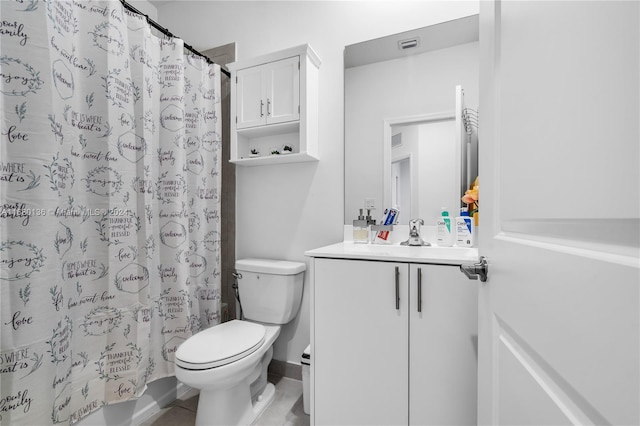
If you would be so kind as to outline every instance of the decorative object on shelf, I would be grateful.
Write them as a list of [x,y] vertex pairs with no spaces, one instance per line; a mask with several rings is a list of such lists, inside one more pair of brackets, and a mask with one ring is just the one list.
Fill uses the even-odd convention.
[[479,222],[479,175],[474,181],[471,186],[471,188],[467,190],[461,199],[463,202],[468,204],[468,208],[469,216],[473,217],[475,226],[478,226]]
[[289,154],[293,152],[293,150],[292,146],[288,145],[284,145],[281,154]]
[[271,155],[280,155],[280,151],[276,149],[274,149],[271,151]]
[[249,157],[252,158],[258,157],[260,154],[258,150],[254,148],[253,147],[250,151],[250,153]]

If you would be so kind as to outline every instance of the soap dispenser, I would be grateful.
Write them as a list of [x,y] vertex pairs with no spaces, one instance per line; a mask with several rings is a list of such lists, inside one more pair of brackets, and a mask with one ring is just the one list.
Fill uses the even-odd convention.
[[376,220],[372,218],[371,213],[372,209],[368,208],[367,211],[366,221],[368,226],[369,236],[372,240],[373,239],[376,233],[372,230],[372,226],[376,226]]
[[363,209],[359,209],[359,214],[358,219],[353,221],[353,239],[354,243],[369,243],[369,235],[368,224],[363,214]]

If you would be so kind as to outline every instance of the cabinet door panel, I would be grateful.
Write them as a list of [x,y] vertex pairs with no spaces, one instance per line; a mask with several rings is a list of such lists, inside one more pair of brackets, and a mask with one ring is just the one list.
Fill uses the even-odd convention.
[[237,72],[237,121],[236,128],[238,129],[257,126],[266,124],[266,102],[264,99],[265,92],[263,80],[263,74],[264,68],[260,66],[243,69]]
[[[409,328],[410,332],[410,354],[409,423],[413,425],[467,425],[476,424],[477,348],[477,307],[478,281],[469,281],[459,270],[458,266],[430,265],[411,265],[410,294],[411,299]],[[417,309],[418,277],[418,269],[421,270],[422,298],[421,313]]]
[[299,68],[300,58],[298,56],[270,63],[266,74],[267,82],[267,123],[271,124],[299,120],[300,87]]
[[[314,351],[313,355],[314,381],[314,419],[316,425],[362,425],[383,424],[388,425],[407,424],[408,376],[408,264],[397,263],[326,259],[314,259]],[[399,309],[396,309],[395,267],[399,268]]]

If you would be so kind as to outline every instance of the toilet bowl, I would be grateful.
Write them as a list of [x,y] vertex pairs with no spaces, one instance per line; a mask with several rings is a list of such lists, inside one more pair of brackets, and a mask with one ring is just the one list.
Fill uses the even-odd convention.
[[175,372],[178,380],[189,386],[200,390],[196,421],[197,426],[212,425],[250,425],[272,401],[275,392],[274,385],[267,382],[267,369],[273,354],[273,344],[280,333],[281,324],[286,324],[296,316],[301,301],[304,263],[262,259],[244,259],[236,262],[240,299],[246,319],[229,321],[199,332],[181,344],[175,354]]
[[266,379],[266,369],[271,359],[273,351],[272,346],[280,332],[280,325],[263,325],[247,321],[233,320],[196,334],[182,344],[176,352],[176,378],[189,386],[200,390],[199,402],[196,417],[196,425],[229,425],[250,424],[270,403],[274,393],[273,384],[267,384],[260,393],[252,398],[251,391],[251,384],[257,381],[263,373]]

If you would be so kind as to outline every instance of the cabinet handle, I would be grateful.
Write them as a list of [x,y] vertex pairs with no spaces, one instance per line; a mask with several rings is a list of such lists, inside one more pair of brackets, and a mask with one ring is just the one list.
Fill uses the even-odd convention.
[[263,110],[264,104],[262,100],[260,100],[260,117],[263,117],[264,115]]
[[399,310],[400,305],[399,286],[400,286],[399,279],[399,267],[395,266],[395,288],[396,306],[396,310]]
[[270,108],[271,102],[270,104],[270,100],[268,97],[267,102],[267,116],[270,116],[271,114]]
[[421,268],[418,268],[417,273],[418,273],[417,286],[418,286],[417,290],[418,298],[417,296],[418,301],[417,302],[418,304],[417,309],[418,313],[422,312],[421,304],[422,306],[422,279]]

